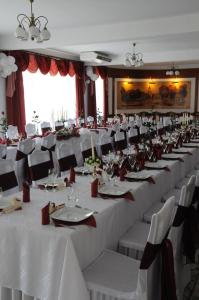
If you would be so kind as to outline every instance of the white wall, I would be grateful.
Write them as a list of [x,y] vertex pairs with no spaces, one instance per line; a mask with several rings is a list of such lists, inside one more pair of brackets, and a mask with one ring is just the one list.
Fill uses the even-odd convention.
[[6,86],[6,80],[4,78],[0,77],[0,116],[2,111],[6,112],[6,94],[5,90]]

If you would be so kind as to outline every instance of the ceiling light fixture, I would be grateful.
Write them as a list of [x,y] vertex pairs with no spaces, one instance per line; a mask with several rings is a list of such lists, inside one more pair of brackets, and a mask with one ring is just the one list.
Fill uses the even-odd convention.
[[50,39],[51,35],[47,28],[48,20],[45,16],[39,16],[35,18],[32,7],[34,0],[28,0],[30,1],[31,9],[31,15],[29,18],[27,15],[23,14],[19,14],[17,15],[17,19],[19,24],[16,30],[15,35],[20,40],[24,41],[28,40],[29,36],[32,41],[41,42],[46,41]]
[[180,75],[180,71],[179,70],[175,68],[174,64],[171,68],[166,71],[166,75],[169,76],[179,76]]
[[131,53],[126,53],[125,56],[125,60],[124,64],[129,67],[140,67],[144,65],[143,58],[143,54],[139,52],[137,53],[136,54],[135,49],[136,43],[133,43],[133,51],[132,55]]

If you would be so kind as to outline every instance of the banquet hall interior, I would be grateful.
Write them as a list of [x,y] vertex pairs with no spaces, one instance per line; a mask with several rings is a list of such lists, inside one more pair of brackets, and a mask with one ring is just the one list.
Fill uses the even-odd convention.
[[124,0],[83,0],[60,0],[56,1],[38,0],[0,1],[0,203],[0,300],[199,300],[199,0]]

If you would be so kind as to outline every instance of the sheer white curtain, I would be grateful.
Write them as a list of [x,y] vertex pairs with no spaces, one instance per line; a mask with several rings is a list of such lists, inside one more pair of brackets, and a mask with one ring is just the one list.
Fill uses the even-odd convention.
[[28,71],[23,72],[24,87],[25,101],[26,121],[27,123],[32,122],[33,114],[34,110],[39,116],[39,121],[49,121],[53,126],[55,121],[59,120],[63,117],[66,119],[74,119],[76,115],[76,99],[75,76],[71,77],[68,75],[63,77],[58,74],[55,76],[51,76],[50,74],[44,75],[38,70],[36,73],[31,73]]

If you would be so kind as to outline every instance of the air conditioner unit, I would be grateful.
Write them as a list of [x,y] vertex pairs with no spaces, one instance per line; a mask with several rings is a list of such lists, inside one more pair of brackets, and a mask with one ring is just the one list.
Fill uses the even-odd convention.
[[93,51],[88,51],[86,52],[80,52],[80,60],[86,62],[91,62],[102,63],[103,61],[107,62],[111,62],[112,60],[107,54],[99,52]]

